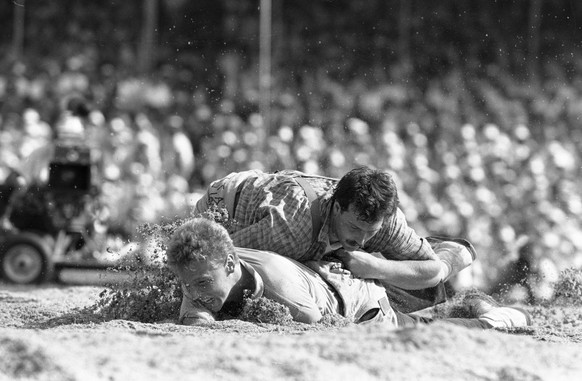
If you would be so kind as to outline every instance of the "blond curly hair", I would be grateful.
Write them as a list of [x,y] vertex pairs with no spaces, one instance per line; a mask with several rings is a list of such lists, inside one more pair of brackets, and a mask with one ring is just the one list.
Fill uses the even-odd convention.
[[205,218],[194,218],[184,223],[176,229],[170,238],[167,248],[166,253],[168,261],[168,266],[172,269],[185,266],[186,267],[197,262],[206,261],[210,261],[215,264],[223,263],[228,255],[232,254],[236,261],[238,261],[233,242],[225,228],[221,225],[215,222]]

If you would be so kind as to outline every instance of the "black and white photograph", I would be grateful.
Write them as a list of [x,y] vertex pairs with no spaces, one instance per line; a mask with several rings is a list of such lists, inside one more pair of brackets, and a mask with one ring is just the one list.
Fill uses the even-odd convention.
[[232,381],[566,381],[582,379],[582,3],[575,0],[125,0],[0,0],[0,381]]

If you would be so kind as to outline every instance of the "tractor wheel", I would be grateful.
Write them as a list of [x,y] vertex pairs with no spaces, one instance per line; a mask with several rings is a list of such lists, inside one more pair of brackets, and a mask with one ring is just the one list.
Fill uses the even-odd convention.
[[0,248],[0,276],[6,281],[18,284],[29,284],[40,283],[44,281],[49,280],[52,273],[51,268],[52,268],[47,250],[41,238],[36,236],[27,235],[25,236],[14,236],[3,244]]

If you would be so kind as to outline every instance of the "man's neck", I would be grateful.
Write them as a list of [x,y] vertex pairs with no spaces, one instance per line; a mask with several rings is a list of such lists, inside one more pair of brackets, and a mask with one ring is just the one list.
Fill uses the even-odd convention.
[[231,290],[227,299],[222,309],[229,312],[233,312],[241,308],[244,300],[245,296],[252,294],[255,288],[255,283],[254,278],[244,266],[239,262],[239,268],[241,273],[239,279]]
[[336,217],[337,219],[336,213],[333,208],[332,208],[330,212],[329,221],[328,240],[330,245],[335,243],[339,241],[335,229],[335,223]]
[[240,292],[241,296],[241,300],[246,294],[252,294],[255,290],[256,285],[255,280],[253,276],[246,268],[246,267],[241,264],[240,266],[241,270],[241,278],[239,282],[241,288]]

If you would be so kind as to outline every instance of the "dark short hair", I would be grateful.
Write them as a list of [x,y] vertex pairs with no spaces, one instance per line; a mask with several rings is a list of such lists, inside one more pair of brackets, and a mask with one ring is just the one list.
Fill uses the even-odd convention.
[[195,218],[186,222],[177,228],[170,237],[166,251],[168,266],[172,269],[190,265],[197,262],[210,261],[216,264],[224,260],[230,254],[237,258],[232,240],[225,228],[221,225],[215,222],[205,218]]
[[358,218],[369,223],[378,221],[395,213],[399,202],[397,188],[392,176],[387,172],[370,168],[365,166],[361,166],[350,171],[341,178],[337,184],[334,191],[333,198],[340,206],[342,211],[346,211],[351,203],[353,204],[354,210]]

